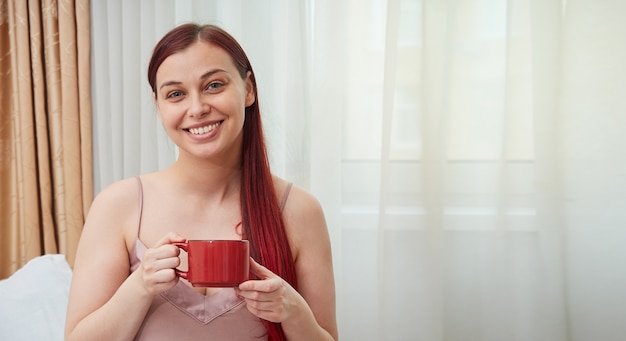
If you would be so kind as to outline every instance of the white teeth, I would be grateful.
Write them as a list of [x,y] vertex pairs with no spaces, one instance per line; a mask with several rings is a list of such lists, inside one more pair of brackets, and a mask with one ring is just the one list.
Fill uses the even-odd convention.
[[207,126],[196,128],[190,128],[189,131],[191,134],[196,135],[204,134],[209,132],[213,130],[219,126],[221,122],[218,122]]

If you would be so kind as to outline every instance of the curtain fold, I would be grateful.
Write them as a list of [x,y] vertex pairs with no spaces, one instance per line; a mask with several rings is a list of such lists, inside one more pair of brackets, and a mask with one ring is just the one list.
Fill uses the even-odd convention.
[[32,258],[46,253],[64,253],[71,264],[87,210],[93,197],[92,173],[90,79],[89,1],[18,1],[2,0],[0,17],[2,56],[0,60],[2,83],[0,101],[3,124],[1,129],[2,157],[1,187],[0,192],[2,249],[1,278],[8,276]]
[[531,27],[532,45],[532,97],[534,161],[534,186],[538,189],[535,198],[537,223],[539,227],[538,234],[540,256],[547,263],[539,273],[540,277],[548,279],[541,285],[537,284],[539,299],[548,303],[544,306],[534,308],[547,318],[538,321],[546,335],[543,339],[566,340],[576,340],[571,333],[571,318],[566,295],[568,291],[567,275],[568,267],[566,255],[567,230],[561,197],[565,188],[561,179],[565,171],[562,160],[563,142],[561,126],[565,121],[560,103],[562,79],[561,63],[564,57],[562,48],[563,22],[563,8],[561,2],[556,0],[543,2],[533,1],[530,5],[531,13],[534,23]]
[[626,260],[625,244],[626,240],[626,154],[622,151],[626,141],[626,71],[623,67],[626,50],[623,38],[626,33],[626,26],[619,13],[626,11],[626,2],[613,0],[600,2],[569,0],[562,19],[559,68],[560,75],[558,105],[559,110],[556,119],[557,134],[560,139],[557,145],[560,190],[558,194],[561,226],[560,236],[564,246],[566,299],[572,336],[575,340],[596,339],[617,339],[626,333],[623,317],[626,313],[626,267],[622,266]]

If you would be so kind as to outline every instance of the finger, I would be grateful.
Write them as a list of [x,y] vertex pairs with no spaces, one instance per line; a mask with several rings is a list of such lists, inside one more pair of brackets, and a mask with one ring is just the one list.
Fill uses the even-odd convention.
[[171,256],[170,257],[157,259],[155,263],[155,267],[159,270],[166,269],[173,269],[179,266],[180,264],[180,258],[176,256],[178,255],[176,254],[175,254]]
[[251,280],[244,282],[239,285],[239,289],[243,291],[250,291],[272,292],[280,288],[281,282],[280,277],[275,274],[271,271],[258,263],[250,256],[250,272],[258,278],[261,278],[258,280]]
[[181,237],[178,233],[174,232],[169,232],[158,241],[154,246],[155,248],[163,245],[170,244],[177,242],[185,242],[187,238]]
[[153,274],[151,279],[156,283],[164,283],[172,281],[177,279],[177,277],[173,269],[167,268],[165,268],[158,271]]
[[180,249],[176,246],[171,244],[163,244],[165,245],[156,246],[147,250],[144,255],[144,261],[152,260],[156,261],[169,258],[173,258],[177,259],[180,253]]
[[150,265],[144,265],[145,269],[149,268],[155,271],[160,269],[177,267],[181,261],[178,257],[180,253],[180,248],[171,243],[187,241],[185,238],[174,232],[169,232],[154,244],[155,245],[147,250],[144,255],[144,261],[141,263],[150,263]]
[[[265,289],[269,289],[269,286],[264,285],[263,281],[248,281],[250,282],[243,286],[243,290],[241,285],[237,290],[237,294],[241,297],[249,301],[268,302],[273,300],[273,291],[266,291]],[[259,289],[263,289],[265,290],[257,290]],[[260,287],[263,286],[263,288]]]
[[252,299],[259,299],[260,293],[271,293],[281,288],[281,279],[277,277],[275,278],[260,280],[251,280],[244,282],[239,285],[240,293],[244,297]]
[[276,302],[272,301],[247,301],[246,304],[248,308],[249,309],[253,309],[254,311],[253,313],[256,315],[263,312],[268,313],[282,310],[280,306]]
[[179,252],[178,248],[172,245],[165,245],[155,249],[148,249],[145,253],[141,265],[144,270],[150,272],[155,272],[164,269],[172,269],[180,265],[180,260],[178,256]]
[[164,236],[151,248],[154,253],[155,258],[159,259],[162,258],[173,257],[177,257],[180,253],[180,248],[171,244],[178,242],[185,242],[187,239],[174,232],[169,232]]
[[144,274],[144,280],[146,288],[149,292],[153,293],[157,293],[169,289],[174,286],[178,283],[178,278],[175,274],[173,269],[164,269],[148,274]]
[[241,289],[237,286],[233,288],[235,292],[236,296],[243,299],[244,298],[241,293]]
[[256,301],[246,300],[246,308],[254,315],[260,318],[273,322],[278,323],[283,321],[285,313],[285,307],[273,301],[264,302]]
[[276,277],[276,275],[268,269],[263,266],[255,261],[251,256],[250,259],[250,272],[255,275],[259,278],[261,279],[265,279],[269,278]]

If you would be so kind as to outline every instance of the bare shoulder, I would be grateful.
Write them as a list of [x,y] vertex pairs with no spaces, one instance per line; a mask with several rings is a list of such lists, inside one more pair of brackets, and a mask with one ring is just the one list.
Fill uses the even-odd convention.
[[307,246],[313,246],[312,239],[319,241],[328,241],[328,233],[324,213],[321,205],[316,197],[306,190],[296,185],[292,185],[288,193],[289,182],[279,178],[275,177],[274,181],[279,202],[286,199],[283,211],[283,217],[286,229],[296,257]]
[[136,178],[129,178],[112,183],[104,188],[95,198],[89,211],[85,228],[89,228],[93,225],[99,226],[102,224],[92,224],[94,219],[99,219],[107,217],[106,221],[111,223],[115,222],[119,227],[121,222],[123,226],[136,216],[139,204],[139,187]]
[[138,184],[136,178],[128,178],[113,183],[107,186],[101,191],[98,194],[94,200],[94,205],[109,205],[123,207],[130,203],[132,201],[137,202]]
[[323,211],[321,206],[316,197],[306,190],[281,178],[274,177],[274,183],[279,202],[284,200],[285,202],[283,213],[284,218],[296,222],[301,223],[305,220],[312,218],[323,218]]
[[[108,248],[109,251],[117,250],[122,251],[126,251],[127,247],[127,236],[138,220],[138,204],[139,192],[136,178],[129,178],[110,184],[98,193],[91,205],[81,235],[81,239],[79,245],[79,252],[84,256],[86,250],[93,250],[93,248]],[[76,258],[79,263],[84,258]],[[120,259],[124,256],[120,254]]]

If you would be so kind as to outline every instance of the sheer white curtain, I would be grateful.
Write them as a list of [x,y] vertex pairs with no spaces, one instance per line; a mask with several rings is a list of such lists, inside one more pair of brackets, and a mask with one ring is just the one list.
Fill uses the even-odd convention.
[[145,73],[152,46],[169,28],[184,22],[217,23],[232,33],[248,53],[256,73],[274,172],[312,191],[324,206],[332,237],[337,286],[340,336],[344,340],[494,340],[562,341],[618,340],[626,334],[626,165],[626,42],[626,26],[622,19],[626,4],[620,0],[437,0],[182,1],[92,1],[93,24],[94,148],[96,192],[113,181],[164,167],[173,161],[177,153],[157,121]]

